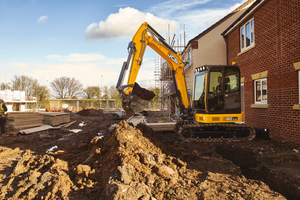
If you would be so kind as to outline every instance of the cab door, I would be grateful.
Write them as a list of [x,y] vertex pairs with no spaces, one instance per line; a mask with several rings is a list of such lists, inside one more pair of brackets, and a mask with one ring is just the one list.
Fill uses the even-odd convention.
[[226,67],[224,71],[225,80],[225,84],[229,85],[228,86],[228,90],[225,92],[224,99],[225,104],[224,105],[225,113],[237,113],[237,114],[241,113],[241,102],[240,83],[240,72],[239,68],[235,67]]
[[208,83],[207,104],[207,109],[208,113],[221,114],[233,113],[237,114],[241,113],[240,85],[240,71],[238,67],[232,66],[211,66],[209,70],[208,80],[209,84]]

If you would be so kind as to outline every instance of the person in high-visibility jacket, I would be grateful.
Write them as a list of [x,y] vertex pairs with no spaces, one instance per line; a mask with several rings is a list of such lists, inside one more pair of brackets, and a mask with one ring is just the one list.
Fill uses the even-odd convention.
[[0,119],[1,131],[2,135],[1,136],[5,134],[5,127],[6,119],[5,115],[7,110],[6,104],[5,106],[3,99],[0,99]]

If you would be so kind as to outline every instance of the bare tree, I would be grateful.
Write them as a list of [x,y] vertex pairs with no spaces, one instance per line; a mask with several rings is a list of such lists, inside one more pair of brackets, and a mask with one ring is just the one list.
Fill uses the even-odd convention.
[[95,99],[100,99],[97,97],[101,95],[99,95],[100,91],[101,91],[99,86],[87,86],[85,90],[84,88],[84,94],[86,98],[90,100],[90,106],[94,106],[94,103]]
[[109,95],[109,90],[108,86],[103,86],[102,90],[103,90],[104,95],[103,96],[106,101],[106,107],[109,107],[108,103]]
[[101,108],[101,97],[102,91],[101,87],[97,87],[96,94],[97,98],[99,102],[99,108]]
[[156,87],[157,88],[150,88],[149,90],[154,92],[155,96],[154,97],[151,101],[151,105],[152,104],[154,108],[159,108],[159,95],[161,91],[160,88]]
[[10,84],[11,83],[1,83],[0,86],[0,90],[7,90],[11,89]]
[[69,80],[69,84],[67,86],[67,91],[68,91],[67,93],[69,98],[73,98],[77,96],[81,91],[83,86],[82,85],[80,82],[81,81],[79,81],[74,78],[70,79]]
[[117,99],[117,98],[119,95],[119,93],[114,85],[111,85],[109,88],[109,95],[111,99]]
[[12,83],[12,89],[15,90],[25,91],[25,92],[27,96],[33,96],[35,94],[34,89],[38,85],[39,85],[37,80],[27,76],[21,75],[23,76],[17,76],[15,75],[11,81]]
[[35,95],[37,99],[37,103],[38,103],[37,107],[39,107],[41,103],[45,103],[49,101],[50,97],[50,92],[48,88],[46,87],[48,86],[38,86],[34,88],[35,92],[36,95]]
[[54,92],[55,99],[56,98],[61,99],[70,98],[74,98],[80,93],[82,89],[82,85],[79,81],[74,78],[71,79],[71,78],[63,76],[64,77],[58,78],[57,77],[54,81],[50,82],[50,85]]
[[12,83],[12,89],[14,90],[18,90],[25,91],[26,95],[27,96],[36,97],[37,102],[37,106],[38,108],[41,101],[46,102],[50,95],[50,92],[46,86],[42,86],[38,83],[37,79],[33,79],[33,78],[22,75],[23,76],[17,76],[15,75],[11,81]]
[[115,86],[116,85],[111,85],[109,88],[109,94],[111,99],[115,99],[116,101],[114,104],[114,106],[118,107],[121,106],[121,102],[120,95]]

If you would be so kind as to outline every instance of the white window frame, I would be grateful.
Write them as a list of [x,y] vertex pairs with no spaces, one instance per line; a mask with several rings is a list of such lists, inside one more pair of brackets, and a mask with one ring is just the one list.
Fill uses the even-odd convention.
[[[267,104],[267,101],[268,97],[267,99],[268,94],[267,85],[267,78],[261,78],[263,79],[258,79],[254,80],[254,100],[255,104]],[[259,102],[257,99],[257,84],[255,83],[260,82],[260,87],[261,99]],[[266,98],[264,101],[263,96],[263,89],[267,90],[266,91]],[[266,88],[263,88],[263,84],[261,84],[265,81],[266,83]]]
[[[255,35],[254,26],[255,28],[254,23],[254,18],[251,19],[244,24],[244,25],[240,27],[240,46],[241,52],[251,47],[255,44]],[[249,23],[250,29],[250,43],[247,47],[246,44],[246,33],[247,35],[246,27]],[[245,37],[244,38],[244,42],[242,36],[242,35],[243,33]]]

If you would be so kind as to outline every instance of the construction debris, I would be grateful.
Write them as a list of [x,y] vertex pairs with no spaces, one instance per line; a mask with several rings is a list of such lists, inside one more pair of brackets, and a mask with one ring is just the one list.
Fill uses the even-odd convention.
[[145,116],[140,115],[136,116],[132,116],[128,119],[126,121],[129,125],[130,123],[134,125],[135,126],[136,126],[141,123],[147,123],[146,118],[145,120]]
[[[12,135],[16,136],[19,133],[24,134],[28,134],[36,132],[38,132],[50,129],[54,129],[67,128],[67,127],[72,125],[76,121],[70,122],[70,114],[68,113],[55,112],[51,113],[26,112],[9,112],[7,116],[6,131],[6,133]],[[55,126],[57,127],[52,127]]]
[[147,123],[145,124],[154,130],[152,131],[174,131],[176,123],[177,122],[166,122],[162,123]]
[[70,119],[70,115],[69,113],[59,112],[45,112],[47,113],[42,113],[43,117],[43,123],[46,124],[53,126],[56,126],[62,124],[67,123],[71,121]]
[[20,130],[20,133],[23,134],[30,134],[35,132],[39,132],[50,129],[53,127],[49,125],[43,125],[38,127],[22,130]]
[[9,134],[15,135],[21,130],[41,126],[43,125],[43,117],[40,113],[34,112],[9,112],[7,116],[6,131]]

